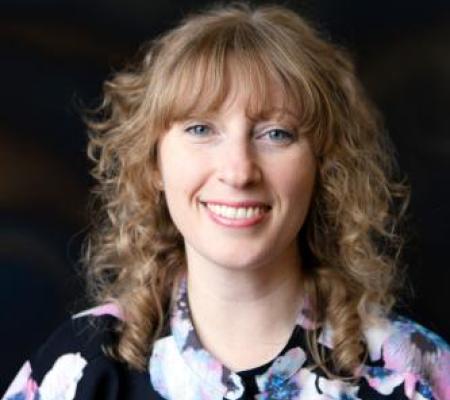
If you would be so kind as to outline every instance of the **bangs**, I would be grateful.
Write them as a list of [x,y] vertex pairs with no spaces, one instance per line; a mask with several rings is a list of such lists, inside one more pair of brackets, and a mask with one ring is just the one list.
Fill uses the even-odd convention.
[[274,63],[268,52],[259,47],[255,39],[233,31],[234,35],[220,34],[209,40],[192,41],[173,61],[172,68],[169,69],[164,82],[165,88],[156,101],[157,108],[152,115],[159,116],[158,127],[162,130],[168,129],[173,122],[182,120],[190,117],[207,115],[218,111],[229,96],[242,96],[247,99],[247,115],[251,118],[261,118],[275,113],[279,110],[289,110],[299,120],[301,116],[301,106],[304,101],[299,94],[305,91],[300,90],[296,81],[278,68]]
[[334,103],[338,104],[340,91],[328,70],[301,46],[301,36],[293,38],[283,32],[283,28],[274,29],[272,25],[263,26],[241,21],[224,21],[220,26],[188,26],[182,35],[176,35],[163,44],[152,69],[152,80],[148,88],[150,108],[146,110],[147,120],[156,141],[158,136],[169,129],[174,122],[192,118],[200,118],[216,113],[229,97],[240,96],[247,99],[246,112],[249,118],[256,120],[283,114],[287,110],[298,122],[297,127],[298,133],[309,137],[315,154],[323,154],[333,145],[335,129]]

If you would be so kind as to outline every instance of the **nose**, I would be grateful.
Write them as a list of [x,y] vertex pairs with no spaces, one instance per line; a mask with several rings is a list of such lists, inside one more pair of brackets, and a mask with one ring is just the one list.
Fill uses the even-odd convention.
[[256,184],[262,180],[262,172],[256,156],[252,150],[251,143],[245,140],[230,141],[229,146],[223,146],[220,157],[220,164],[218,170],[218,179],[225,184],[237,188],[245,188]]

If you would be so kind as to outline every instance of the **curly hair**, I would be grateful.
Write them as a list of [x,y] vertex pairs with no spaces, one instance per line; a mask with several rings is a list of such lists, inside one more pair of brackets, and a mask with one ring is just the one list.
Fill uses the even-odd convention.
[[[173,224],[157,179],[157,142],[173,122],[196,112],[215,110],[223,103],[233,81],[238,80],[240,89],[250,94],[250,107],[261,111],[270,105],[270,83],[275,82],[281,87],[286,101],[296,105],[301,122],[299,129],[310,139],[318,167],[316,186],[308,217],[297,238],[304,258],[303,288],[312,305],[314,319],[319,325],[327,321],[333,332],[332,363],[337,371],[354,374],[367,352],[363,337],[364,324],[374,311],[387,313],[393,305],[398,273],[399,256],[403,241],[398,227],[408,202],[409,188],[396,175],[396,166],[392,148],[375,109],[367,98],[355,76],[353,65],[345,51],[323,39],[305,20],[294,12],[279,6],[250,7],[241,3],[213,8],[187,17],[178,26],[148,44],[140,61],[118,73],[104,84],[104,101],[87,123],[90,133],[88,154],[95,164],[92,172],[98,183],[93,193],[99,205],[95,210],[95,227],[88,241],[85,257],[90,293],[98,304],[113,300],[123,309],[126,317],[118,326],[118,340],[111,350],[114,356],[135,368],[144,369],[154,343],[164,326],[176,281],[186,266],[183,237]],[[318,349],[318,332],[309,332],[309,345],[317,363],[325,369],[328,362]]]

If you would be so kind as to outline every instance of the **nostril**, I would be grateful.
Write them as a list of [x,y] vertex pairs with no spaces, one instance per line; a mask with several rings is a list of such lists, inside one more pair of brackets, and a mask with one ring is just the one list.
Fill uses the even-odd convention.
[[232,186],[242,187],[254,184],[259,182],[262,178],[262,174],[258,166],[257,166],[252,163],[243,163],[235,164],[231,163],[223,167],[219,174],[219,179],[223,182]]

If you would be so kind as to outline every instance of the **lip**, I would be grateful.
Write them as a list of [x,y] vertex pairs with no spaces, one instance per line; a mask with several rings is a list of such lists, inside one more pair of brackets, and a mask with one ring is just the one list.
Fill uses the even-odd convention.
[[[238,202],[218,201],[200,201],[201,204],[206,211],[210,219],[214,222],[222,226],[234,228],[246,228],[254,226],[259,224],[265,220],[271,207],[264,203],[256,201],[242,201]],[[245,219],[232,219],[221,216],[216,214],[208,208],[207,204],[222,205],[233,207],[259,207],[264,209],[264,212],[251,218]]]

